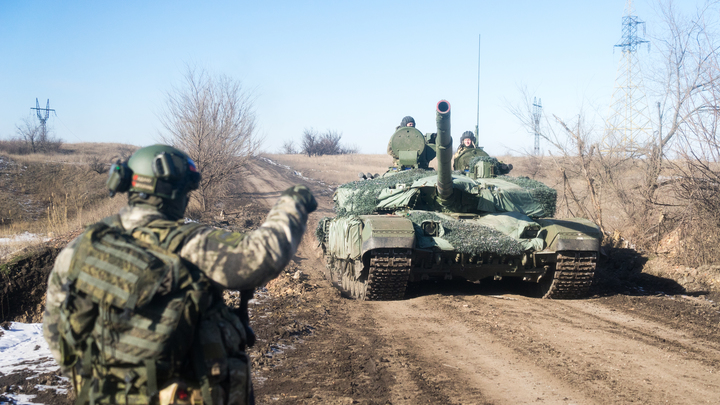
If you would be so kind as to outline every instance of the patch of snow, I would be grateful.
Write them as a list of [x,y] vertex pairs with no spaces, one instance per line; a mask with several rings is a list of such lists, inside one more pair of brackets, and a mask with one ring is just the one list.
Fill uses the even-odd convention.
[[[13,405],[38,405],[35,403],[30,401],[35,397],[35,395],[17,394],[10,394],[12,395],[4,394],[9,397],[10,397],[14,400]],[[10,403],[2,402],[0,405],[2,405],[6,404],[10,405]]]
[[[0,338],[0,373],[7,374],[23,370],[31,370],[37,374],[27,378],[29,379],[37,377],[41,373],[58,371],[59,367],[51,354],[48,346],[43,336],[41,323],[28,324],[13,322],[8,330],[3,330],[3,334]],[[10,397],[18,405],[42,405],[32,401],[36,395],[16,394],[5,393],[5,396]],[[48,385],[35,385],[39,390],[52,389],[61,394],[67,393],[67,389]],[[70,381],[66,378],[62,377],[63,380]]]
[[[42,327],[41,323],[28,324],[13,322],[8,330],[3,330],[3,334],[0,338],[0,372],[4,374],[9,374],[13,372],[30,368],[35,372],[39,374],[58,370],[59,367],[51,354],[48,346],[43,336]],[[29,368],[28,364],[32,364]]]
[[42,242],[49,241],[51,238],[48,237],[30,233],[26,231],[24,233],[5,238],[0,238],[0,244],[6,244],[22,242],[33,242],[38,241]]
[[[289,166],[280,164],[268,158],[264,157],[260,157],[258,158],[270,164],[281,167],[290,171],[296,176],[304,180],[317,183],[323,186],[327,186],[323,181],[316,179],[303,176],[302,173],[295,170]],[[335,190],[331,187],[328,187],[328,190],[333,191]]]

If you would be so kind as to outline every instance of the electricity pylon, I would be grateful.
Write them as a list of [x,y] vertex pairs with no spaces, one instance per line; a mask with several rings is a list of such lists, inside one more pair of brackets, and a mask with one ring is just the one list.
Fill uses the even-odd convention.
[[[36,110],[37,116],[40,121],[41,125],[41,139],[46,140],[47,134],[46,123],[49,117],[49,113],[52,111],[54,112],[55,110],[49,108],[49,99],[47,100],[47,104],[45,109],[40,108],[38,99],[36,97],[36,108],[30,108]],[[44,110],[44,114],[40,113]]]
[[623,50],[618,66],[617,75],[603,142],[603,148],[608,152],[613,151],[625,154],[634,154],[640,146],[652,137],[652,126],[641,73],[640,65],[637,53],[638,45],[647,44],[649,49],[649,41],[638,36],[638,27],[642,26],[644,35],[646,24],[633,14],[632,0],[628,0],[625,14],[622,24],[623,37],[621,42],[614,46]]

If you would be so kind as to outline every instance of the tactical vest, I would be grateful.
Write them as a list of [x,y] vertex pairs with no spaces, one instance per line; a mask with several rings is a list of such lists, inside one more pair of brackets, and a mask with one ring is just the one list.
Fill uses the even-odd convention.
[[219,292],[200,270],[177,254],[186,238],[202,225],[155,219],[144,227],[125,232],[117,214],[88,227],[76,244],[66,285],[67,298],[61,307],[60,337],[63,365],[72,368],[77,404],[98,403],[161,404],[246,404],[251,396],[249,359],[243,350],[247,341],[246,329],[239,317],[225,305]]

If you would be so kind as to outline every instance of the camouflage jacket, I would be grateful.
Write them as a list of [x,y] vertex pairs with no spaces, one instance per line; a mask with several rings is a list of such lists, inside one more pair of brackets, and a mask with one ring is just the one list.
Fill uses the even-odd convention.
[[464,144],[460,144],[455,154],[454,153],[454,158],[456,158],[460,156],[464,151],[468,149],[472,149],[476,148],[475,144],[473,143],[472,142],[470,146],[465,146]]
[[[269,213],[264,223],[257,229],[247,234],[243,234],[222,230],[209,226],[202,226],[187,238],[178,253],[183,258],[194,264],[221,288],[239,290],[256,288],[277,277],[294,255],[304,233],[308,214],[303,206],[289,196],[282,196]],[[66,292],[62,288],[67,279],[75,246],[79,238],[71,242],[59,254],[49,277],[43,326],[44,336],[55,359],[60,362],[60,357],[58,325],[60,321],[60,307],[66,297]],[[154,209],[128,206],[120,210],[120,217],[123,227],[128,230],[143,226],[156,219],[166,219],[162,213]]]

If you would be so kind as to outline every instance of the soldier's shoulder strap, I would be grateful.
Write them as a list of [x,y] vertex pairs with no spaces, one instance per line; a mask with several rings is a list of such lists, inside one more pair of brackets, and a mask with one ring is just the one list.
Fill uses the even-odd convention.
[[146,228],[153,230],[158,230],[161,237],[158,244],[160,247],[174,253],[179,249],[184,241],[191,235],[201,228],[205,227],[205,225],[195,222],[191,222],[185,223],[184,218],[177,221],[159,219],[153,221],[146,225]]

